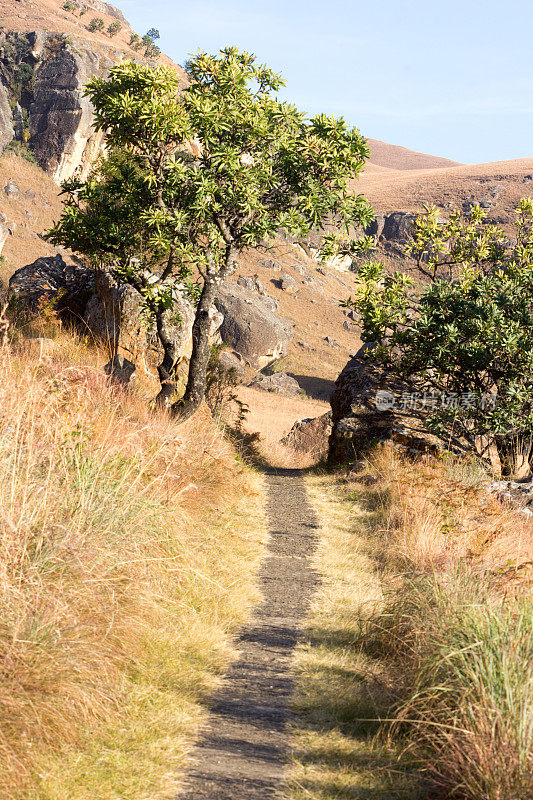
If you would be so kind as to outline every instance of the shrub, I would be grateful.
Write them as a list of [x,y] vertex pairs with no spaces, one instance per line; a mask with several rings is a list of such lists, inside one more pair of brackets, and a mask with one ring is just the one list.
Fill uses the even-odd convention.
[[89,31],[94,32],[103,31],[105,27],[104,19],[97,17],[93,18],[89,24],[88,29]]
[[112,23],[108,26],[107,31],[110,37],[114,37],[117,34],[122,30],[122,26],[120,22],[117,21]]
[[410,251],[426,283],[420,288],[404,273],[385,274],[383,264],[370,263],[361,267],[356,295],[345,303],[360,312],[364,341],[376,343],[375,357],[403,380],[408,400],[409,392],[424,397],[424,410],[429,428],[455,448],[474,450],[486,455],[491,444],[495,443],[505,470],[520,477],[529,471],[529,459],[533,450],[533,199],[522,199],[516,210],[516,238],[510,239],[498,226],[486,224],[486,213],[476,206],[464,220],[457,211],[446,224],[439,222],[436,208],[429,208],[415,222]]

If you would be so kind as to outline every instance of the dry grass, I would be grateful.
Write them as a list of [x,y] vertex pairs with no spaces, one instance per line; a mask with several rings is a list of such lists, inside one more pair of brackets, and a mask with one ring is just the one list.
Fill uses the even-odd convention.
[[203,701],[232,656],[231,635],[258,597],[252,577],[263,550],[264,527],[258,482],[236,459],[206,414],[179,428],[168,419],[150,414],[144,397],[118,391],[105,383],[98,357],[67,336],[60,335],[57,354],[35,362],[4,345],[0,351],[0,573],[0,797],[12,800],[63,800],[173,797],[188,752],[204,712]]
[[292,732],[293,761],[287,792],[291,800],[414,800],[422,795],[422,782],[409,772],[409,764],[399,762],[397,750],[377,739],[378,718],[390,716],[394,687],[387,670],[387,664],[365,651],[365,638],[369,622],[383,607],[384,600],[380,582],[368,544],[376,525],[377,513],[353,503],[345,485],[328,476],[309,476],[307,480],[308,493],[320,520],[320,541],[314,565],[322,578],[308,618],[305,642],[298,648],[295,661],[296,684],[294,706],[299,718]]
[[297,420],[321,416],[329,410],[329,405],[324,402],[303,397],[286,397],[243,386],[238,389],[239,400],[247,405],[248,411],[245,418],[244,429],[249,433],[260,433],[259,450],[270,465],[284,467],[305,467],[313,465],[313,457],[304,453],[296,453],[292,448],[286,447],[280,441],[290,430]]
[[533,556],[532,526],[514,511],[504,508],[486,493],[486,477],[474,463],[451,460],[410,463],[388,448],[376,455],[367,469],[361,473],[356,491],[362,502],[379,509],[381,523],[372,548],[382,569],[387,589],[385,608],[373,617],[374,632],[369,644],[377,655],[388,661],[398,689],[397,720],[391,734],[406,736],[406,746],[441,789],[468,800],[526,800],[533,795],[533,699],[531,689],[533,654],[533,608],[530,600]]

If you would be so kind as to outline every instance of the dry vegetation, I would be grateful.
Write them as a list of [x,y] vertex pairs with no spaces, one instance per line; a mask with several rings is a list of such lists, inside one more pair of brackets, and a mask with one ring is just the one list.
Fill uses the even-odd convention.
[[56,352],[38,359],[4,343],[0,351],[0,541],[3,555],[0,570],[0,797],[12,800],[63,800],[174,797],[186,756],[205,711],[203,703],[232,656],[231,636],[258,598],[252,577],[263,551],[264,529],[258,482],[237,459],[206,414],[179,428],[168,419],[150,414],[141,386],[132,395],[107,385],[98,356],[68,336],[59,333]]
[[[327,579],[311,614],[310,639],[300,658],[299,703],[306,709],[311,733],[299,730],[295,797],[360,799],[372,785],[375,798],[440,794],[472,800],[527,800],[533,796],[533,610],[531,599],[533,544],[530,522],[488,495],[486,476],[475,463],[446,459],[422,463],[406,460],[389,448],[377,452],[355,477],[337,482],[341,500],[332,493],[331,478],[313,478],[316,502],[321,503],[323,519],[329,517],[320,561]],[[383,722],[373,739],[371,718]],[[328,702],[334,712],[325,717],[319,710]],[[367,773],[371,764],[377,764],[373,779]],[[387,783],[396,772],[393,794]],[[353,773],[353,764],[359,764],[359,775]],[[322,696],[316,701],[317,686]]]

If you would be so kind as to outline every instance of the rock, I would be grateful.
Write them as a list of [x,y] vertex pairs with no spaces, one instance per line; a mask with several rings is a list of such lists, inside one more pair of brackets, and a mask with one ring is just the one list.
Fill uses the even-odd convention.
[[3,248],[8,237],[9,233],[8,229],[2,224],[0,224],[0,255],[2,254]]
[[244,276],[239,276],[237,283],[240,286],[244,287],[250,291],[254,291],[256,288],[254,280],[252,278]]
[[265,289],[263,284],[259,279],[255,279],[255,288],[259,295],[264,296],[266,295]]
[[12,140],[15,134],[13,124],[13,116],[9,100],[9,96],[7,88],[0,81],[0,154],[4,151],[7,146]]
[[292,269],[293,269],[301,275],[304,276],[308,276],[309,274],[308,270],[302,265],[298,264],[294,264],[293,266],[292,264]]
[[293,335],[291,326],[274,313],[268,302],[272,298],[260,297],[234,283],[220,287],[215,303],[217,310],[225,317],[219,331],[220,339],[245,358],[247,362],[256,368],[261,368],[285,354]]
[[31,189],[27,189],[29,190],[26,190],[24,195],[26,199],[35,199],[36,197],[36,192]]
[[73,318],[79,322],[83,317],[88,300],[94,290],[94,272],[72,264],[67,264],[60,255],[53,257],[41,257],[31,264],[16,271],[9,281],[9,286],[13,295],[18,298],[20,304],[33,312],[37,312],[41,308],[48,303],[54,303],[57,310],[62,315]]
[[354,329],[354,327],[352,323],[347,320],[346,319],[343,323],[343,329],[347,331],[353,331]]
[[340,349],[340,346],[338,342],[331,337],[329,336],[325,336],[327,337],[324,337],[323,341],[330,346],[337,349]]
[[257,375],[250,384],[250,387],[282,395],[288,397],[294,397],[301,393],[301,389],[297,381],[286,373],[281,372],[270,375]]
[[0,223],[3,224],[7,223],[8,219],[7,215],[5,213],[1,212],[0,215]]
[[129,385],[135,376],[136,370],[136,365],[121,355],[116,355],[104,366],[104,370],[112,380],[120,385],[125,386]]
[[245,374],[245,367],[238,357],[233,353],[223,350],[219,356],[218,362],[223,369],[228,372],[233,370],[238,377],[242,378]]
[[110,16],[116,19],[127,26],[128,23],[122,12],[112,4],[108,3],[103,0],[91,0],[90,6],[94,9]]
[[388,241],[392,241],[404,243],[408,240],[411,230],[415,215],[403,212],[394,212],[384,217],[384,224],[382,230],[382,236]]
[[288,293],[295,293],[298,289],[298,285],[296,281],[292,276],[286,274],[281,277],[278,283],[280,288],[284,291]]
[[385,223],[385,214],[376,214],[374,219],[365,230],[365,234],[369,236],[374,236],[378,239],[382,234]]
[[298,420],[293,426],[289,432],[282,440],[283,444],[299,452],[310,454],[317,461],[323,460],[327,457],[329,448],[329,438],[332,430],[331,411],[319,417],[310,419]]
[[442,447],[442,442],[424,428],[423,414],[401,410],[400,398],[408,388],[372,357],[373,347],[372,343],[365,343],[346,365],[337,379],[330,401],[332,409],[332,430],[330,441],[329,457],[332,462],[349,462],[364,455],[372,445],[379,441],[389,441],[397,443],[411,450],[437,453]]
[[57,183],[71,177],[81,166],[80,177],[84,177],[96,155],[100,152],[103,142],[103,134],[94,129],[94,113],[89,100],[84,93],[84,88],[90,78],[104,73],[109,64],[105,58],[79,41],[71,44],[66,38],[51,48],[49,43],[54,34],[47,34],[44,44],[38,43],[42,48],[38,53],[39,60],[33,80],[33,100],[28,109],[30,135],[29,146],[34,153],[41,167],[52,176]]
[[262,259],[259,263],[264,267],[271,269],[275,271],[281,271],[281,267],[278,263],[271,259]]
[[352,268],[353,260],[352,256],[348,255],[336,255],[328,259],[324,262],[328,267],[345,272],[349,272]]
[[18,227],[16,223],[12,222],[7,225],[7,228],[10,235],[14,236],[16,234]]
[[4,192],[6,196],[10,199],[15,199],[19,197],[20,193],[19,187],[17,185],[11,178],[4,188]]
[[260,295],[261,301],[266,308],[271,311],[276,311],[279,307],[279,302],[277,299],[265,294],[264,295]]
[[[160,363],[163,351],[158,339],[154,322],[147,321],[141,296],[133,287],[117,282],[108,272],[100,271],[95,274],[94,290],[87,303],[83,319],[87,329],[101,342],[106,346],[111,354],[126,353],[134,363],[142,362],[147,367],[155,367]],[[174,306],[166,312],[169,333],[174,341],[180,358],[190,354],[192,324],[194,320],[194,311],[190,303],[183,298],[180,287],[176,284],[174,296]]]

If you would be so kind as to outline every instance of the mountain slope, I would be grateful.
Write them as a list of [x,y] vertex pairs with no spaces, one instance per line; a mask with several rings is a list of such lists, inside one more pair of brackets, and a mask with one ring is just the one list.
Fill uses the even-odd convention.
[[369,138],[367,141],[371,150],[370,164],[395,170],[413,170],[443,168],[456,166],[460,163],[451,160],[414,151],[404,147],[393,145],[377,140]]

